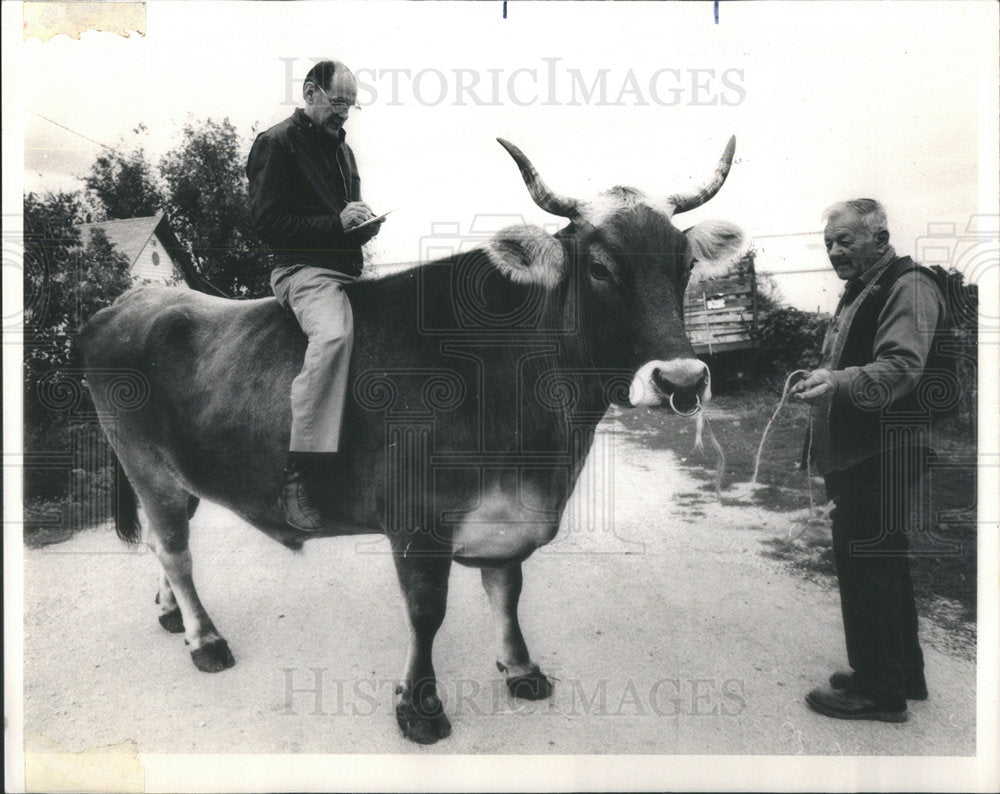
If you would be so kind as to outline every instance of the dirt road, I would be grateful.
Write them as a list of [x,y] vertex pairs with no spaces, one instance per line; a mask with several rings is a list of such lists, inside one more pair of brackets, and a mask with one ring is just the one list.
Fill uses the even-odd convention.
[[124,550],[109,528],[91,530],[53,547],[25,550],[25,732],[50,738],[71,751],[133,739],[142,753],[567,753],[961,755],[975,753],[975,660],[931,621],[923,621],[930,700],[912,704],[908,724],[854,723],[827,719],[808,711],[802,696],[845,662],[838,598],[830,583],[805,580],[763,553],[762,541],[800,531],[800,515],[719,504],[705,495],[669,452],[646,449],[611,420],[605,421],[558,540],[526,562],[521,619],[536,661],[557,680],[554,698],[541,704],[509,700],[496,669],[488,605],[475,570],[453,568],[448,615],[435,647],[436,666],[454,735],[429,749],[403,741],[395,724],[392,687],[404,661],[406,633],[394,570],[380,538],[317,540],[295,556],[215,505],[202,504],[193,522],[194,575],[204,602],[237,657],[236,667],[213,676],[196,671],[179,637],[159,628],[153,603],[158,565],[150,553]]

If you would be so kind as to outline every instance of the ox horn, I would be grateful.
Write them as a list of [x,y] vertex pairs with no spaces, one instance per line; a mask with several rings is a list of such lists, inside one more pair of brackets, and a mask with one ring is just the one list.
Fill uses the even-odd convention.
[[554,215],[570,218],[576,217],[579,213],[579,202],[575,199],[555,193],[548,188],[530,161],[519,148],[501,137],[496,140],[503,146],[516,162],[533,201],[542,209]]
[[715,196],[725,181],[731,167],[735,150],[735,136],[731,136],[711,179],[700,188],[689,193],[671,195],[666,201],[674,207],[674,213],[681,213],[699,207]]

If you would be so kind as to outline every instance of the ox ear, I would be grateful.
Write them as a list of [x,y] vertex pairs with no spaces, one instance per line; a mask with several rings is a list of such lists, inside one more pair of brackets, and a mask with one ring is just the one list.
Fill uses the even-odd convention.
[[515,282],[538,284],[546,288],[553,288],[559,283],[565,272],[566,257],[562,244],[538,225],[518,225],[505,228],[497,232],[484,248],[492,263],[506,276]]
[[695,262],[691,277],[691,282],[696,282],[724,274],[742,251],[744,246],[744,235],[741,229],[731,223],[715,220],[707,220],[684,231],[688,239]]

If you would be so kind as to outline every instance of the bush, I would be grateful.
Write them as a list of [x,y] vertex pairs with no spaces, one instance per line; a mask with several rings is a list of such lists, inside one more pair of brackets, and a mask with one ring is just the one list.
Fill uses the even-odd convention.
[[111,247],[104,235],[95,235],[85,249],[74,226],[85,219],[79,197],[66,193],[41,197],[28,193],[24,198],[24,424],[23,437],[26,460],[24,471],[25,535],[68,530],[108,518],[111,501],[108,495],[113,474],[105,442],[94,418],[94,413],[72,345],[79,326],[98,310],[108,305],[131,284],[126,258]]
[[194,259],[203,275],[226,293],[235,297],[253,298],[271,295],[270,276],[273,263],[257,234],[251,219],[245,170],[247,145],[230,121],[206,120],[186,124],[182,130],[182,144],[166,154],[160,162],[159,170],[166,187],[168,215],[179,237],[189,245]]
[[820,365],[822,344],[830,319],[826,316],[805,312],[792,308],[778,308],[763,313],[758,321],[760,374],[766,378],[778,378],[783,380],[791,372],[797,369],[814,369]]

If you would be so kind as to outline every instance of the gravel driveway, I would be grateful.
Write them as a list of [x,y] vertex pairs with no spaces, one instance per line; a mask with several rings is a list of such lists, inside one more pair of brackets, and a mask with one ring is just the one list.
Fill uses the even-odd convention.
[[557,679],[554,698],[542,703],[511,701],[496,671],[489,608],[476,571],[454,566],[447,618],[435,646],[436,667],[454,734],[430,749],[403,740],[395,724],[392,688],[404,662],[406,632],[394,570],[383,539],[363,537],[317,540],[295,555],[214,505],[203,503],[192,524],[195,576],[203,601],[237,657],[235,668],[213,675],[197,672],[178,637],[159,628],[153,603],[158,565],[149,552],[125,550],[108,527],[82,532],[64,544],[25,551],[25,732],[73,751],[130,740],[144,753],[514,753],[966,755],[975,753],[975,658],[969,650],[954,646],[936,623],[923,621],[930,700],[912,704],[908,724],[856,723],[827,719],[808,711],[802,696],[845,662],[838,596],[830,583],[805,580],[763,553],[762,541],[799,531],[801,515],[717,504],[665,451],[647,450],[611,420],[605,420],[558,540],[526,561],[521,616],[530,648],[543,669]]

